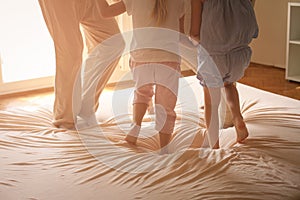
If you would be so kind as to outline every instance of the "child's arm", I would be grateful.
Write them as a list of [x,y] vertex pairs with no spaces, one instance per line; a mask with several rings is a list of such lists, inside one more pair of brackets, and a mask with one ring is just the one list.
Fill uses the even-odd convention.
[[184,24],[185,16],[184,14],[179,20],[180,28],[180,33],[185,34],[184,28]]
[[196,45],[193,43],[185,33],[184,21],[185,16],[182,16],[179,20],[180,27],[179,32],[180,30],[180,42],[185,48],[194,49]]
[[200,40],[200,32],[202,17],[202,12],[203,0],[191,0],[191,25],[190,34],[191,38],[197,41],[198,43]]
[[123,1],[120,1],[116,3],[109,5],[106,0],[99,0],[100,2],[100,10],[102,17],[107,18],[114,17],[123,13],[127,10],[126,9],[125,5]]
[[179,20],[179,25],[180,25],[179,29],[180,33],[180,43],[186,47],[189,48],[194,48],[194,47],[189,40],[185,33],[184,24],[185,16],[183,15]]

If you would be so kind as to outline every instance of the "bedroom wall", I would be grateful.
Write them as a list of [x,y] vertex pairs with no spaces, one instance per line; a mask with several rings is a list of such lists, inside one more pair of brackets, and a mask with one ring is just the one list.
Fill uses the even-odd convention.
[[254,8],[255,8],[256,15],[260,30],[259,38],[255,39],[251,44],[253,51],[252,62],[273,66],[281,68],[285,68],[286,56],[286,44],[287,32],[286,34],[287,26],[287,16],[288,2],[300,2],[300,0],[256,0]]

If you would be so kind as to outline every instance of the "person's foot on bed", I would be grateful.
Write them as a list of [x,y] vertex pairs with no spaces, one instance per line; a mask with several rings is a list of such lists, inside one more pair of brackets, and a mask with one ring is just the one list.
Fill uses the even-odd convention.
[[220,148],[219,141],[220,140],[218,140],[215,145],[214,145],[212,149],[219,149]]
[[59,128],[69,130],[73,130],[71,131],[76,130],[74,123],[73,125],[66,124],[62,124],[56,127],[58,127]]
[[127,135],[126,134],[125,141],[126,141],[130,144],[131,144],[135,145],[137,140],[137,138],[139,134],[141,127],[141,126],[134,124],[133,124],[130,130]]
[[161,148],[159,154],[162,155],[169,154],[168,146],[164,146],[166,147]]
[[53,125],[57,128],[69,130],[76,130],[74,123],[60,123],[62,124],[55,122],[53,122]]
[[243,143],[248,136],[249,135],[245,122],[242,120],[236,120],[234,124],[237,136],[237,143]]
[[137,137],[131,136],[132,135],[128,135],[125,137],[125,141],[131,145],[136,145]]
[[208,132],[206,129],[204,132],[204,137],[203,142],[201,146],[201,148],[210,148],[208,136],[207,134]]

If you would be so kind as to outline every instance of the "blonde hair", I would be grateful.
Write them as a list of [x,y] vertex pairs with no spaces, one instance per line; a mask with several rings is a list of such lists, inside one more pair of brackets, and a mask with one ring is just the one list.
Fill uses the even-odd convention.
[[167,17],[167,0],[155,0],[155,5],[152,12],[152,16],[156,21],[157,24],[160,25],[165,22],[165,21]]

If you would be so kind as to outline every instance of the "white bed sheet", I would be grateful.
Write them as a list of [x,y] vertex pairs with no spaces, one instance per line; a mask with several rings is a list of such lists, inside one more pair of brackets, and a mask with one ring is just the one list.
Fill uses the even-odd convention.
[[237,85],[240,95],[242,112],[250,134],[244,145],[235,144],[235,132],[233,127],[229,127],[221,131],[220,140],[222,149],[214,150],[198,147],[202,140],[204,127],[203,118],[203,98],[202,89],[194,76],[180,79],[180,91],[176,109],[178,116],[176,124],[174,137],[170,145],[170,154],[164,155],[157,153],[159,143],[154,127],[153,116],[149,115],[145,117],[140,138],[136,147],[130,146],[122,141],[129,128],[131,121],[131,103],[133,88],[115,91],[105,91],[100,97],[100,108],[96,115],[100,123],[99,128],[76,131],[70,131],[53,127],[51,123],[52,117],[51,113],[52,97],[31,100],[27,106],[21,108],[15,107],[0,111],[0,199],[8,200],[13,199],[119,199],[227,199],[236,200],[247,199],[280,200],[285,199],[296,200],[300,198],[300,102],[296,100],[270,93],[240,84]]

